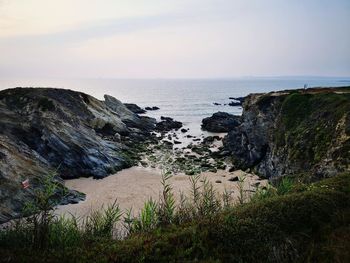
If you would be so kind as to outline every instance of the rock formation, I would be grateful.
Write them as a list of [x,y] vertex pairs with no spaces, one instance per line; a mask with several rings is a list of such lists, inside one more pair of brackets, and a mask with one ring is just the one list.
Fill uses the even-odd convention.
[[137,105],[132,103],[124,103],[125,106],[131,111],[137,114],[141,114],[146,113],[146,110],[145,110],[141,108]]
[[243,107],[242,124],[230,131],[224,140],[224,151],[229,152],[234,160],[234,164],[242,169],[253,168],[258,174],[268,177],[280,176],[285,174],[312,173],[319,177],[331,176],[343,171],[349,171],[350,167],[350,88],[338,88],[336,89],[315,89],[273,92],[265,94],[252,94],[246,97]]
[[[33,189],[22,189],[21,182],[28,178],[32,184],[38,178],[45,176],[51,170],[56,170],[60,178],[68,179],[84,176],[92,176],[96,178],[102,178],[125,167],[129,167],[132,163],[126,152],[129,146],[146,139],[155,126],[155,120],[147,117],[141,117],[131,111],[120,101],[110,96],[105,95],[105,101],[101,101],[84,93],[60,89],[38,88],[17,88],[0,91],[0,223],[17,215],[24,203],[31,196]],[[75,192],[70,192],[63,202],[74,201],[74,197],[81,198],[79,194]]]
[[182,123],[178,121],[173,120],[172,118],[168,117],[161,116],[161,121],[156,124],[156,130],[160,132],[167,132],[174,129],[177,130],[181,128],[182,127]]
[[234,128],[240,125],[241,121],[241,117],[240,116],[236,116],[225,112],[216,112],[218,113],[214,113],[211,117],[204,118],[202,121],[202,129],[211,132],[219,132],[217,133],[224,132],[228,132]]

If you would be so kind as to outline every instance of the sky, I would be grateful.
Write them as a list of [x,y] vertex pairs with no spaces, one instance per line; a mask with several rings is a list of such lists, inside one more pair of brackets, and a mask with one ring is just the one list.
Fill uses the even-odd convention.
[[0,78],[23,77],[111,78],[224,78],[250,76],[350,76],[350,0],[345,0],[0,0]]

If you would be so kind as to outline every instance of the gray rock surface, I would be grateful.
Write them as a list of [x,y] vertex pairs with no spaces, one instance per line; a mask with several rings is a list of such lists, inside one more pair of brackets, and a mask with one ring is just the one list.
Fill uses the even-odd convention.
[[[22,189],[21,182],[28,178],[33,183],[37,177],[45,176],[49,170],[56,170],[60,178],[68,179],[84,176],[92,176],[96,178],[103,178],[109,174],[130,166],[130,159],[125,153],[132,144],[146,139],[155,126],[155,120],[147,117],[141,117],[131,111],[122,103],[113,97],[106,95],[104,101],[100,101],[86,94],[69,90],[44,88],[17,88],[0,91],[0,210],[0,223],[18,215],[23,204],[30,199],[33,189]],[[62,202],[74,202],[83,196],[71,191]]]

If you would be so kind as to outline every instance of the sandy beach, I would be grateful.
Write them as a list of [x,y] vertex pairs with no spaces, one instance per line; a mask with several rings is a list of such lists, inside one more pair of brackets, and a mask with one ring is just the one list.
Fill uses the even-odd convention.
[[[161,180],[161,170],[153,168],[146,168],[138,166],[123,170],[113,175],[111,175],[101,180],[95,180],[91,178],[80,178],[66,181],[65,183],[68,188],[80,191],[86,194],[86,200],[77,204],[71,204],[57,207],[56,213],[61,215],[65,214],[67,215],[72,214],[76,216],[83,217],[93,210],[99,209],[104,205],[112,204],[117,198],[120,208],[124,210],[132,208],[133,212],[136,216],[142,208],[144,204],[149,198],[158,201],[162,189]],[[240,176],[245,176],[244,185],[247,194],[251,193],[257,188],[253,185],[259,181],[261,186],[267,185],[267,180],[259,180],[258,176],[239,171],[231,172],[220,170],[217,173],[207,172],[201,174],[202,179],[207,178],[213,185],[218,194],[221,195],[225,190],[231,192],[233,200],[237,199],[239,194],[237,182],[228,181],[231,177]],[[180,192],[187,194],[190,192],[190,183],[188,175],[180,174],[176,174],[170,180],[175,196],[178,200],[180,196]]]

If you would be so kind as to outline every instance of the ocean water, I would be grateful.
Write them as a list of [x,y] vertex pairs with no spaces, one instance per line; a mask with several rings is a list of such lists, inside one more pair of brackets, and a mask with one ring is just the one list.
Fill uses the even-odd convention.
[[[103,94],[108,94],[113,96],[124,102],[135,103],[142,107],[151,106],[158,106],[161,110],[153,111],[149,111],[146,115],[159,119],[162,116],[168,116],[184,123],[184,126],[190,128],[190,133],[194,135],[199,136],[204,133],[200,128],[200,124],[202,119],[209,116],[218,111],[223,111],[238,115],[240,115],[242,110],[240,107],[233,107],[226,105],[231,101],[228,97],[235,97],[244,96],[250,93],[265,92],[287,89],[292,89],[301,88],[306,84],[310,87],[316,87],[343,86],[350,85],[350,78],[295,77],[281,77],[277,78],[248,78],[226,79],[149,79],[145,80],[141,79],[0,79],[0,89],[19,87],[52,87],[70,89],[84,92],[103,100]],[[214,105],[215,102],[222,105]]]

